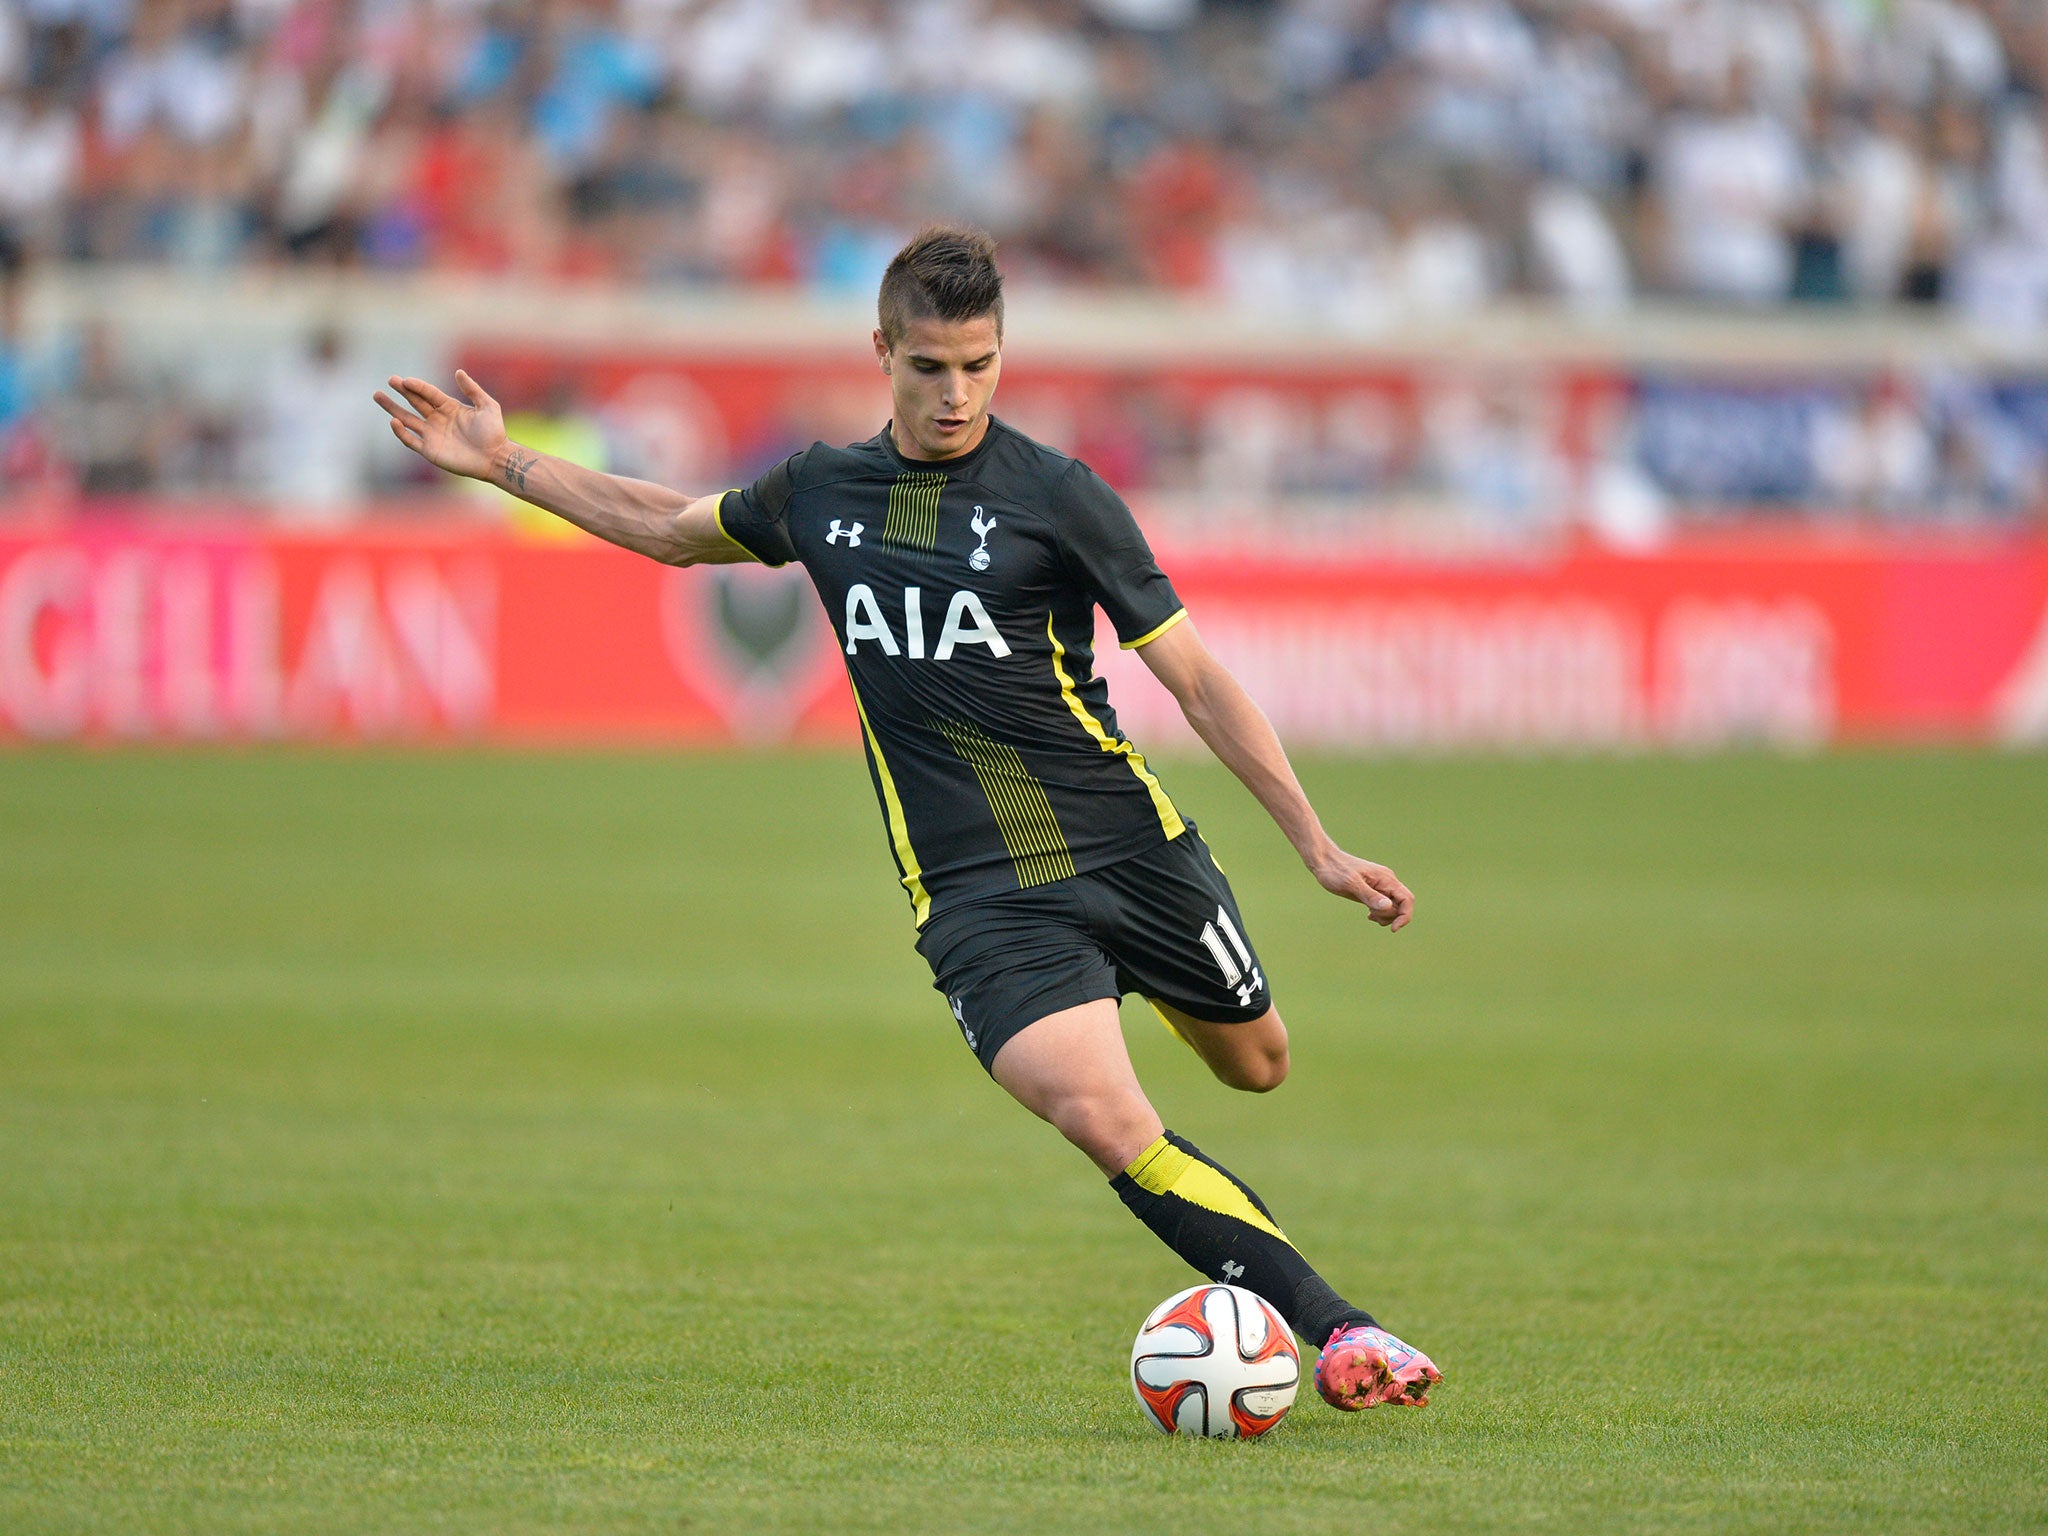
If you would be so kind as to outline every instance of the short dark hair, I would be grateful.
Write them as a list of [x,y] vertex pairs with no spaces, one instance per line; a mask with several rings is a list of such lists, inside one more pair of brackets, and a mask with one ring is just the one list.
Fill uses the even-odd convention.
[[998,341],[1002,334],[1004,308],[1001,275],[995,263],[996,241],[981,230],[962,226],[931,226],[921,232],[896,254],[884,274],[878,295],[878,321],[885,343],[894,347],[912,320],[929,319],[957,322],[993,315]]

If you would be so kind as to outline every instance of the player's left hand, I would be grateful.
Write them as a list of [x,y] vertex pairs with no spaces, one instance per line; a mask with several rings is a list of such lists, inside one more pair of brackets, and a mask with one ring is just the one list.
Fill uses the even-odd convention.
[[1334,846],[1310,866],[1324,889],[1367,906],[1372,921],[1392,931],[1398,931],[1411,921],[1415,903],[1414,895],[1388,867],[1350,854]]

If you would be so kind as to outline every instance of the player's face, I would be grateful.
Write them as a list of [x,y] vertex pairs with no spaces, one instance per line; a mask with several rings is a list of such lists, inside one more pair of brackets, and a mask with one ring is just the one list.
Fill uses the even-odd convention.
[[894,347],[889,346],[878,329],[873,341],[882,370],[890,377],[893,400],[893,429],[897,450],[909,458],[944,459],[968,452],[979,444],[986,432],[988,407],[1000,372],[1000,343],[993,315],[965,321],[912,320]]

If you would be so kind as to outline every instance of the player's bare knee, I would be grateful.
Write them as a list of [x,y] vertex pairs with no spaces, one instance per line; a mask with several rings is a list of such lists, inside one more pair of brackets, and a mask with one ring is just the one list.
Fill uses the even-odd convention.
[[1290,1066],[1287,1048],[1283,1043],[1276,1049],[1264,1048],[1241,1054],[1218,1068],[1217,1075],[1227,1086],[1247,1092],[1266,1093],[1278,1088],[1287,1078]]
[[1289,1074],[1291,1063],[1287,1047],[1283,1044],[1275,1051],[1265,1054],[1260,1058],[1256,1070],[1257,1080],[1249,1091],[1264,1093],[1276,1089],[1285,1082]]
[[1117,1105],[1099,1100],[1073,1100],[1061,1106],[1052,1119],[1056,1128],[1075,1146],[1092,1156],[1109,1156],[1132,1134],[1131,1129],[1138,1118]]
[[1266,1093],[1278,1088],[1287,1078],[1290,1066],[1288,1034],[1277,1010],[1271,1009],[1258,1019],[1232,1028],[1229,1038],[1230,1051],[1214,1064],[1217,1076],[1229,1086],[1247,1092]]
[[1122,1168],[1151,1138],[1152,1115],[1144,1103],[1129,1104],[1112,1097],[1076,1096],[1054,1105],[1047,1117],[1068,1141],[1102,1167]]

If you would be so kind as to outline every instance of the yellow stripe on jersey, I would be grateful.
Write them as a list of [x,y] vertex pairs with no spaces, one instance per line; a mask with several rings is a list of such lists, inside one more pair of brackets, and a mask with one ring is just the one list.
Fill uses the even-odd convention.
[[907,471],[898,475],[891,486],[882,535],[883,541],[928,550],[935,549],[938,527],[939,497],[949,478],[941,472]]
[[1075,871],[1067,843],[1043,787],[1025,766],[1015,749],[990,737],[968,722],[936,719],[932,723],[947,738],[958,755],[971,767],[989,802],[1000,833],[1013,860],[1020,887],[1030,887],[1073,876]]
[[885,817],[897,861],[902,872],[901,881],[913,902],[914,926],[921,928],[929,916],[931,901],[922,881],[922,871],[909,837],[907,823],[896,787],[878,738],[869,721],[859,694],[849,674],[849,682],[866,739],[875,764],[884,802]]
[[1063,698],[1073,715],[1104,752],[1123,756],[1149,792],[1167,839],[1175,839],[1187,829],[1169,797],[1155,776],[1147,769],[1143,755],[1126,738],[1109,736],[1100,721],[1093,716],[1077,693],[1074,681],[1064,667],[1065,648],[1055,633],[1053,616],[1049,611],[1047,631],[1053,650],[1053,667]]
[[1126,1168],[1125,1173],[1141,1188],[1156,1195],[1172,1194],[1195,1205],[1242,1222],[1291,1244],[1282,1231],[1252,1203],[1234,1182],[1213,1167],[1170,1143],[1163,1134]]
[[1121,642],[1121,649],[1136,649],[1151,642],[1187,618],[1188,614],[1186,608],[1182,607],[1160,624],[1144,634],[1132,640]]

